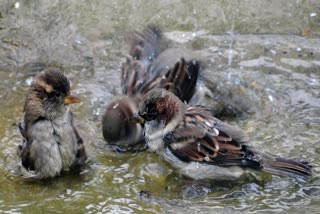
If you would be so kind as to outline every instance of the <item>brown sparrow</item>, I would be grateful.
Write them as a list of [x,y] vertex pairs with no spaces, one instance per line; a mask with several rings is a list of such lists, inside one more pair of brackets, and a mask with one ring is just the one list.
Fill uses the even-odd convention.
[[279,157],[259,152],[246,144],[247,137],[240,129],[227,124],[212,116],[212,114],[207,108],[200,106],[189,106],[184,103],[172,93],[166,90],[160,89],[155,89],[145,94],[143,99],[140,104],[138,114],[138,121],[144,121],[144,126],[146,141],[151,151],[155,152],[177,169],[183,174],[194,179],[204,179],[233,180],[238,178],[246,172],[264,171],[279,175],[291,176],[298,179],[306,180],[311,177],[311,166],[305,163]]
[[22,162],[21,170],[24,177],[29,178],[40,179],[51,178],[60,175],[61,171],[75,169],[84,164],[87,158],[83,141],[79,135],[73,123],[73,115],[69,108],[68,104],[76,103],[80,102],[79,98],[70,95],[70,84],[67,78],[61,72],[54,68],[48,68],[35,76],[29,89],[25,103],[24,110],[24,115],[22,121],[19,125],[20,130],[23,137],[23,142],[19,149]]
[[103,135],[108,144],[117,146],[116,150],[123,150],[135,146],[140,143],[145,149],[145,143],[142,126],[130,120],[132,116],[137,110],[140,101],[145,93],[154,88],[163,88],[172,92],[184,102],[188,102],[194,94],[199,71],[200,64],[198,60],[194,59],[189,56],[188,51],[183,51],[175,49],[166,49],[167,43],[163,37],[159,28],[150,25],[144,29],[143,33],[135,32],[131,38],[131,44],[126,61],[122,66],[121,79],[122,92],[124,96],[114,98],[107,107],[102,122],[102,127]]

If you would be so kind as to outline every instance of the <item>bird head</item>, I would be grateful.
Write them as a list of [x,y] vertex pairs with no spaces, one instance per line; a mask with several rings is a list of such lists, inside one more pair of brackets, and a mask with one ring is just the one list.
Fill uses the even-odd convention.
[[25,112],[31,112],[31,115],[40,114],[39,116],[47,117],[51,119],[65,111],[66,105],[80,102],[80,99],[70,94],[70,83],[66,76],[57,69],[53,68],[48,68],[35,76],[31,84],[25,105]]
[[144,122],[157,121],[165,125],[169,124],[171,122],[176,119],[180,119],[180,118],[184,111],[186,105],[177,97],[172,93],[164,89],[156,89],[150,91],[146,93],[141,103],[140,104],[138,114],[142,119],[136,121],[146,121]]

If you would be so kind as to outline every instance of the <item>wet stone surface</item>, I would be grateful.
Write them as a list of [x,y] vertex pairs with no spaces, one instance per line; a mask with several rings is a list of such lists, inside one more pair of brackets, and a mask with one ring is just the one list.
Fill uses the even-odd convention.
[[[295,1],[216,1],[209,4],[205,1],[104,1],[14,1],[0,0],[0,173],[0,212],[15,213],[66,212],[71,210],[75,213],[196,213],[228,213],[247,212],[256,213],[283,212],[317,212],[320,208],[320,173],[320,38],[320,4],[318,0]],[[119,154],[111,152],[105,148],[101,130],[101,119],[106,105],[115,95],[120,93],[120,67],[125,58],[127,33],[136,29],[141,30],[147,23],[155,23],[163,27],[166,36],[171,40],[173,46],[193,49],[209,59],[205,75],[217,82],[219,88],[231,91],[238,96],[250,107],[250,112],[236,117],[229,117],[220,112],[224,119],[243,128],[249,135],[251,144],[261,151],[307,161],[314,166],[314,178],[306,184],[291,179],[267,176],[259,181],[232,183],[214,182],[200,183],[178,175],[154,154],[148,152]],[[16,149],[22,140],[15,124],[21,119],[25,95],[34,75],[48,65],[61,68],[71,81],[72,91],[81,97],[82,103],[72,106],[76,125],[88,148],[92,162],[87,173],[80,176],[67,175],[50,181],[28,182],[14,175],[19,162]],[[202,104],[213,105],[212,100],[202,99]]]

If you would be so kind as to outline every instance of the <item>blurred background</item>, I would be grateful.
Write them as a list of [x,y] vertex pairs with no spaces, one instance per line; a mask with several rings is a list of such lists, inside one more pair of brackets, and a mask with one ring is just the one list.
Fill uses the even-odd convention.
[[[317,213],[320,209],[320,52],[320,0],[272,0],[196,1],[168,0],[152,1],[142,0],[130,1],[72,0],[68,1],[50,0],[17,1],[9,0],[0,0],[0,174],[0,213],[9,213],[129,213],[268,213],[272,212],[291,213]],[[175,47],[183,47],[198,51],[210,59],[208,75],[222,86],[234,91],[237,96],[245,96],[253,110],[250,114],[243,114],[224,118],[233,124],[237,124],[250,135],[250,143],[262,151],[310,162],[314,167],[314,177],[310,182],[300,183],[293,179],[267,176],[259,181],[247,181],[242,183],[204,182],[193,181],[176,173],[154,154],[148,152],[140,153],[115,154],[107,150],[101,132],[101,119],[107,103],[120,92],[120,68],[127,52],[127,34],[135,30],[141,30],[149,23],[158,24]],[[60,67],[71,81],[73,91],[83,99],[81,104],[72,106],[77,126],[89,149],[92,162],[88,173],[81,176],[67,176],[44,182],[28,182],[14,175],[19,161],[15,148],[22,142],[16,124],[21,119],[25,95],[34,75],[47,66]]]

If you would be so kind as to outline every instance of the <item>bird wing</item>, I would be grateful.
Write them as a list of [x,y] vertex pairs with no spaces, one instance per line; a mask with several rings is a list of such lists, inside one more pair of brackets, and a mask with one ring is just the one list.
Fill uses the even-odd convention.
[[193,60],[187,61],[183,58],[181,58],[173,67],[168,70],[166,74],[161,80],[160,84],[160,88],[163,88],[175,94],[180,100],[184,102],[184,101],[188,102],[194,94],[199,73],[199,61],[197,60]]
[[69,110],[71,121],[71,125],[74,133],[76,137],[77,145],[76,161],[77,160],[73,165],[73,167],[75,167],[82,166],[85,162],[87,159],[87,155],[86,153],[84,144],[83,139],[82,139],[74,125],[73,118],[73,113],[70,111]]
[[27,169],[34,170],[34,159],[33,161],[31,157],[30,159],[30,151],[32,143],[32,136],[29,135],[30,131],[33,131],[28,128],[33,126],[30,124],[36,124],[37,122],[42,120],[43,118],[41,117],[35,120],[32,123],[27,121],[31,120],[30,119],[30,117],[26,117],[25,111],[21,122],[18,123],[18,127],[21,134],[23,138],[22,140],[22,144],[18,146],[19,152],[19,154],[22,160],[22,165]]
[[[28,126],[26,130],[27,132],[26,134],[27,136],[25,144],[21,147],[21,154],[22,164],[25,169],[25,171],[33,174],[34,178],[54,177],[55,175],[59,174],[63,167],[62,158],[61,160],[58,138],[54,135],[54,131],[51,122],[47,120],[43,119],[42,120],[38,120]],[[25,174],[24,177],[32,177],[32,175]]]
[[[126,62],[122,64],[121,79],[121,83],[123,94],[130,95],[134,95],[141,92],[141,88],[143,88],[147,85],[153,82],[157,83],[162,79],[157,79],[157,76],[153,76],[146,71],[149,66],[159,54],[166,45],[166,43],[159,28],[153,25],[149,25],[141,32],[135,32],[131,34],[130,39],[130,43],[129,54],[127,57]],[[159,80],[158,82],[155,80]]]
[[[131,35],[131,46],[126,61],[122,66],[121,83],[123,94],[130,95],[144,94],[154,88],[158,87],[166,89],[172,92],[182,100],[188,102],[194,94],[200,67],[198,60],[193,59],[187,51],[180,51],[176,50],[164,51],[163,50],[168,44],[157,26],[149,25],[141,32],[136,32]],[[187,61],[183,58],[179,57],[187,57]]]
[[19,148],[19,154],[22,160],[22,165],[26,168],[32,170],[34,170],[34,165],[32,159],[31,161],[29,157],[30,155],[30,147],[31,143],[28,143],[27,139],[27,135],[26,128],[24,120],[19,123],[18,122],[18,127],[23,138],[22,141],[22,145],[19,145],[18,150]]
[[238,142],[232,138],[232,130],[227,135],[227,127],[224,127],[223,123],[221,124],[219,120],[213,117],[208,110],[199,106],[194,107],[189,107],[185,114],[184,119],[173,131],[164,136],[164,141],[166,145],[171,151],[173,154],[183,161],[187,162],[194,161],[222,166],[244,166],[254,168],[261,168],[260,163],[256,160],[254,155],[250,150],[248,146]]

